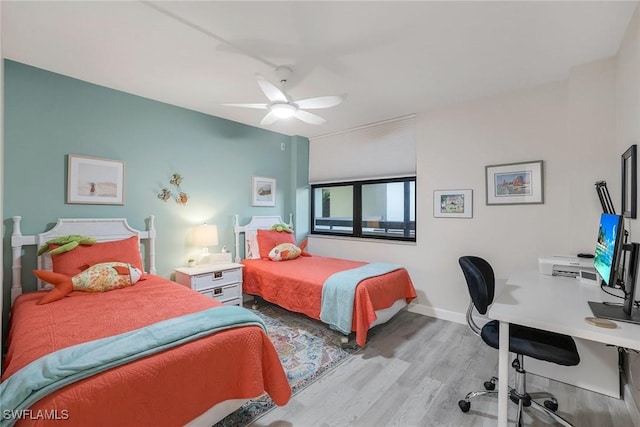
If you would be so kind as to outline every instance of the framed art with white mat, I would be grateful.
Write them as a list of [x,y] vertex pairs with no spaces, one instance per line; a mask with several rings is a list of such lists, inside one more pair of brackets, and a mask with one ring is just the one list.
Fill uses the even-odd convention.
[[464,189],[460,190],[434,190],[433,206],[434,212],[434,217],[439,218],[472,218],[473,213],[473,200],[472,196],[473,192],[471,189]]

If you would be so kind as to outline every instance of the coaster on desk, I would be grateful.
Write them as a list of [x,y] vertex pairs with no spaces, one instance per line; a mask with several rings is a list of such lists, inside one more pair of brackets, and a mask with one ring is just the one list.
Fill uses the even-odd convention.
[[615,322],[605,319],[593,317],[586,317],[585,320],[587,323],[600,327],[609,329],[613,329],[617,328],[617,324]]

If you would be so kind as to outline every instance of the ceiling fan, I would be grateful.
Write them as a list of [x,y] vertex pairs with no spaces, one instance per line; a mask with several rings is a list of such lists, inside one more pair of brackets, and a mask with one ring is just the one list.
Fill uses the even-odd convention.
[[259,124],[264,125],[270,125],[274,123],[279,119],[283,119],[294,117],[306,123],[318,125],[326,123],[326,119],[304,110],[309,109],[317,109],[333,107],[341,103],[344,97],[338,95],[317,97],[294,101],[286,92],[285,86],[287,81],[292,73],[291,67],[278,67],[276,71],[283,89],[280,89],[260,75],[256,74],[258,84],[261,89],[269,100],[269,103],[254,103],[224,104],[222,105],[259,109],[264,109],[269,111]]

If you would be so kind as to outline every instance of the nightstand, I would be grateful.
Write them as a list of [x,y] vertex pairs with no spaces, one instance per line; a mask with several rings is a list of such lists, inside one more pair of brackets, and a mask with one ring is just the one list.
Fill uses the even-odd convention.
[[226,305],[242,305],[242,271],[243,265],[236,263],[222,263],[218,264],[200,265],[193,267],[180,267],[175,269],[176,275],[176,282],[209,297],[217,300]]

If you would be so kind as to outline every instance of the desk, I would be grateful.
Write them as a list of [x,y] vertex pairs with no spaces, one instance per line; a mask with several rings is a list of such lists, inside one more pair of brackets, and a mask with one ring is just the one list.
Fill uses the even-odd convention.
[[509,356],[508,346],[509,324],[511,323],[569,335],[575,337],[633,349],[640,350],[640,325],[617,322],[617,329],[605,329],[587,323],[584,318],[593,316],[587,301],[604,301],[621,302],[621,300],[606,294],[596,285],[584,283],[575,279],[542,275],[537,271],[515,272],[507,281],[504,287],[496,298],[488,313],[489,318],[500,321],[498,385],[499,396],[498,417],[498,427],[507,427]]

